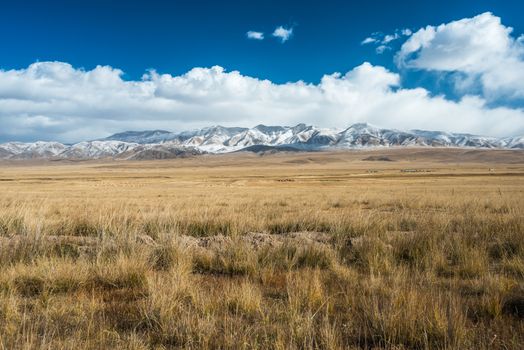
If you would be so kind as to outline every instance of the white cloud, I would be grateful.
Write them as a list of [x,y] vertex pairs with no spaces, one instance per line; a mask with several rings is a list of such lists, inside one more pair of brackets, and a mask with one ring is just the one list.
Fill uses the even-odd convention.
[[284,26],[278,26],[274,31],[272,35],[275,37],[279,38],[281,41],[283,43],[290,39],[293,33],[293,28],[289,28],[289,29],[282,27]]
[[400,38],[400,35],[397,33],[393,33],[395,34],[389,34],[384,36],[383,40],[382,41],[381,40],[382,44],[386,44],[391,42],[392,41],[396,40]]
[[382,54],[387,50],[391,50],[391,47],[390,47],[386,45],[381,45],[377,47],[376,48],[375,50],[377,54]]
[[263,40],[264,38],[264,33],[262,32],[252,31],[248,31],[246,34],[246,35],[248,39],[259,40]]
[[404,29],[398,30],[398,29],[392,34],[384,34],[380,32],[376,32],[372,34],[361,42],[361,45],[372,44],[377,45],[375,50],[377,54],[383,54],[387,50],[391,50],[392,48],[390,45],[390,43],[401,38],[403,36],[410,36],[412,33],[410,29]]
[[368,37],[364,39],[361,43],[361,45],[365,45],[367,44],[376,43],[378,40],[376,38],[370,37]]
[[417,31],[405,42],[397,55],[398,64],[408,68],[461,73],[464,79],[457,81],[457,88],[469,90],[473,87],[467,84],[480,82],[484,97],[490,101],[502,98],[509,99],[524,99],[524,43],[519,39],[514,39],[511,35],[513,29],[502,24],[500,18],[488,12],[472,18],[467,18],[436,26],[428,26]]
[[43,139],[70,142],[101,137],[118,131],[160,128],[171,130],[182,130],[216,124],[246,126],[260,124],[293,125],[302,122],[314,124],[323,127],[346,127],[353,123],[366,121],[380,126],[404,129],[415,128],[467,132],[500,136],[505,135],[524,134],[524,111],[519,109],[487,107],[483,98],[467,96],[457,103],[440,96],[433,96],[423,88],[407,89],[401,87],[399,75],[381,67],[365,63],[344,74],[325,75],[319,84],[309,84],[300,81],[280,84],[243,75],[237,71],[226,72],[222,67],[195,68],[180,76],[150,72],[138,81],[122,80],[122,71],[108,66],[99,66],[91,70],[76,69],[67,63],[55,62],[39,62],[19,70],[0,71],[0,140],[28,140]]

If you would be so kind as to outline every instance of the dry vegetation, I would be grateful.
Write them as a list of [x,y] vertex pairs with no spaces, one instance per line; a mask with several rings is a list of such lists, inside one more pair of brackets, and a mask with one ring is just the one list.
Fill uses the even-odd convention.
[[[392,150],[384,152],[359,152],[260,156],[252,155],[217,156],[183,160],[129,163],[123,162],[31,165],[27,163],[0,164],[0,349],[30,348],[69,349],[229,348],[308,349],[369,348],[408,349],[522,349],[524,345],[524,160],[523,152],[439,150]],[[367,157],[386,157],[392,161],[361,161]],[[419,170],[405,173],[401,169]]]

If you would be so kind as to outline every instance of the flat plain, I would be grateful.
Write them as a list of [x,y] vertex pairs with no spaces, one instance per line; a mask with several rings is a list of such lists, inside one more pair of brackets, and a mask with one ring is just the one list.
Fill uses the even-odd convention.
[[401,148],[337,152],[283,153],[262,155],[241,153],[157,161],[46,161],[0,162],[0,348],[98,349],[201,348],[339,349],[346,348],[429,349],[522,349],[524,345],[524,152],[501,150]]

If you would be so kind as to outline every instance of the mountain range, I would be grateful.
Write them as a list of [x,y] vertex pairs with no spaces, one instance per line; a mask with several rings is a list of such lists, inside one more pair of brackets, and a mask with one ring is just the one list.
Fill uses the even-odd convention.
[[270,126],[260,125],[250,128],[216,126],[176,133],[163,130],[139,131],[129,131],[115,134],[105,138],[71,144],[39,141],[31,143],[11,142],[0,144],[0,159],[99,159],[104,158],[127,159],[163,159],[192,156],[208,153],[223,153],[239,151],[261,152],[274,151],[316,151],[336,149],[352,149],[378,147],[461,147],[484,148],[524,149],[524,136],[500,138],[479,136],[469,134],[419,130],[400,131],[400,130],[379,128],[366,123],[356,123],[345,129],[326,129],[304,124],[293,126]]

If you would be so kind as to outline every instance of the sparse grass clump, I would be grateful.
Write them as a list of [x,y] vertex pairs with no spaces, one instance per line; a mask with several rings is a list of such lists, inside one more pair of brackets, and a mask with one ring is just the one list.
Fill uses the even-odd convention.
[[256,256],[251,249],[239,243],[237,244],[231,244],[227,247],[219,251],[211,251],[201,250],[193,253],[193,268],[196,273],[217,275],[236,276],[252,275],[256,272],[257,266]]
[[515,287],[515,288],[509,291],[502,301],[502,313],[513,316],[521,320],[524,320],[524,286]]
[[336,261],[336,257],[334,251],[328,247],[312,244],[297,243],[293,244],[285,244],[280,247],[274,248],[266,248],[258,253],[258,261],[261,266],[270,267],[277,269],[282,269],[286,270],[290,269],[311,268],[316,268],[327,269],[334,265]]
[[178,251],[174,245],[168,243],[154,248],[151,252],[149,257],[149,261],[154,270],[159,271],[168,271],[174,266],[177,261],[178,257],[181,253]]

